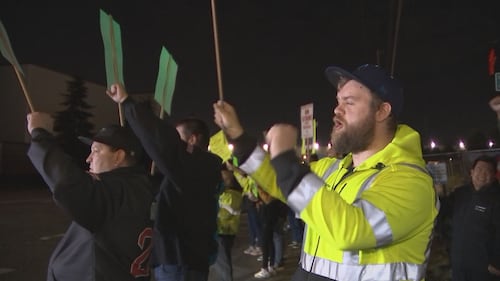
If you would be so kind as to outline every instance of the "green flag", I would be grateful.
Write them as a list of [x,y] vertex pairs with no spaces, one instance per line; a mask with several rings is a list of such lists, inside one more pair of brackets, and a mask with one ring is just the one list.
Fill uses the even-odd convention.
[[171,111],[171,105],[176,81],[177,71],[178,67],[177,64],[168,51],[165,47],[162,47],[160,58],[158,74],[156,83],[154,99],[159,103],[169,115]]
[[0,22],[0,51],[7,61],[9,61],[11,65],[24,75],[24,74],[17,60],[11,47],[11,45],[6,31],[1,21]]
[[121,39],[121,32],[119,24],[114,21],[111,15],[106,14],[103,10],[100,10],[100,23],[101,33],[103,41],[105,54],[105,60],[107,83],[108,88],[110,85],[118,82],[124,85],[123,72],[123,59]]

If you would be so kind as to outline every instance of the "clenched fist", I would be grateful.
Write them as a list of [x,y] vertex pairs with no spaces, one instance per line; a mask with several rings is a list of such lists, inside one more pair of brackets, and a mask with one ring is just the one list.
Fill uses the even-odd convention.
[[34,112],[27,115],[27,129],[30,134],[31,134],[32,130],[36,128],[41,128],[53,133],[53,127],[54,121],[52,117],[47,113],[39,112]]
[[106,91],[106,93],[111,99],[117,103],[122,103],[128,96],[128,94],[125,89],[123,85],[119,84],[112,84],[110,87],[110,89]]
[[297,129],[293,126],[288,124],[277,124],[273,126],[268,132],[266,136],[266,141],[269,146],[269,151],[271,158],[273,158],[278,155],[286,151],[295,149],[297,141],[298,135]]

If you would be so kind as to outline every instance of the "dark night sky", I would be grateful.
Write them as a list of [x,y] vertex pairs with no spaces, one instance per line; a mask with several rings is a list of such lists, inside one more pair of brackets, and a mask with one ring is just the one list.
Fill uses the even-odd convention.
[[[390,36],[396,12],[394,0],[342,0],[217,0],[217,10],[225,100],[235,105],[239,111],[242,123],[253,133],[264,130],[276,122],[287,122],[299,125],[299,106],[313,101],[315,105],[315,116],[319,122],[318,135],[321,143],[325,144],[328,139],[334,102],[334,90],[324,77],[323,70],[329,65],[337,65],[350,69],[360,64],[377,62],[377,48],[381,51],[381,64],[390,67]],[[111,14],[121,26],[124,63],[125,82],[130,92],[153,91],[157,73],[159,55],[162,44],[172,53],[179,66],[178,78],[172,108],[174,118],[181,118],[193,113],[212,123],[212,103],[218,99],[215,60],[209,0],[142,1],[83,1],[79,4],[41,8],[38,1],[3,1],[0,17],[8,33],[16,56],[21,64],[36,64],[58,71],[78,76],[105,85],[104,55],[99,26],[99,7]],[[419,130],[425,143],[431,136],[451,141],[480,132],[488,135],[496,132],[495,116],[486,103],[494,94],[493,78],[487,76],[487,56],[489,48],[500,40],[500,1],[496,0],[404,0],[400,26],[394,75],[405,84],[405,107],[401,121]],[[0,63],[7,63],[2,57]]]

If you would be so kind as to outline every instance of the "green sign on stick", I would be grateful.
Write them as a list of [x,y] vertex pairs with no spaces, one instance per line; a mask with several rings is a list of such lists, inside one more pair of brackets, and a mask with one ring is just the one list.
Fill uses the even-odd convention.
[[161,51],[158,74],[156,83],[154,99],[158,102],[163,109],[169,114],[171,113],[171,105],[173,97],[175,86],[178,67],[176,62],[164,46]]
[[120,83],[124,86],[123,71],[123,59],[121,39],[121,31],[120,26],[117,22],[113,20],[112,16],[105,13],[104,11],[100,10],[100,23],[101,33],[103,41],[105,54],[105,60],[107,83],[108,88],[115,83]]

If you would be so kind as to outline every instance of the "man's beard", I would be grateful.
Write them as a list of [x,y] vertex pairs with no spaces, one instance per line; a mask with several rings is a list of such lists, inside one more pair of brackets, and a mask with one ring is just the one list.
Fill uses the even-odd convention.
[[368,148],[374,137],[375,125],[375,121],[369,114],[366,119],[361,121],[357,124],[345,125],[344,132],[340,133],[332,132],[332,144],[335,150],[338,154],[345,155],[351,152],[355,153],[363,151]]

